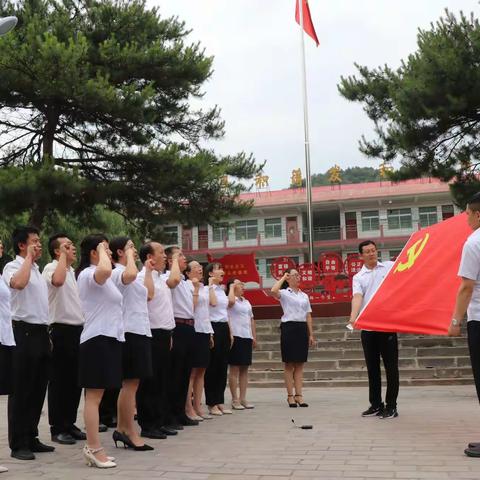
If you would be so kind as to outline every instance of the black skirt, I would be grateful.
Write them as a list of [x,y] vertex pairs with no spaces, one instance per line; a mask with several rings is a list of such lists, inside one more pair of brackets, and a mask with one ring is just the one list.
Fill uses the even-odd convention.
[[253,340],[249,338],[245,338],[234,336],[234,339],[232,347],[229,353],[229,364],[236,366],[247,366],[252,364],[252,358]]
[[0,395],[6,395],[12,393],[12,357],[14,346],[7,346],[0,344]]
[[122,386],[122,343],[115,338],[101,335],[92,338],[80,344],[79,363],[79,387],[97,389],[118,388]]
[[192,368],[207,368],[210,360],[210,333],[203,333],[195,332],[194,345],[192,353]]
[[122,344],[122,361],[123,379],[142,379],[150,377],[153,375],[152,366],[152,355],[151,338],[144,335],[127,332],[125,334],[125,343]]
[[289,321],[281,323],[281,348],[282,362],[287,363],[306,363],[308,356],[308,330],[306,322]]

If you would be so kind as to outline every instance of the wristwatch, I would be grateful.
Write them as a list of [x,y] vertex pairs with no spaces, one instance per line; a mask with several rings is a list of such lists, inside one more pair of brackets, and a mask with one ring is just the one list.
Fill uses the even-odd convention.
[[459,325],[459,321],[457,319],[453,318],[452,317],[451,324],[453,326],[457,326]]

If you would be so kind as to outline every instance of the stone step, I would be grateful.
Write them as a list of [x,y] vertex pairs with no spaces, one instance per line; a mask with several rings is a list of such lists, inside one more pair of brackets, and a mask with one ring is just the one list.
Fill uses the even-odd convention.
[[[425,386],[448,385],[473,385],[473,379],[465,377],[461,377],[457,378],[430,378],[426,379],[418,378],[400,378],[400,386]],[[307,391],[304,396],[306,401],[308,402],[308,388],[317,387],[325,387],[329,388],[334,387],[368,387],[368,380],[338,379],[334,380],[329,380],[307,381],[304,382],[304,387]],[[268,381],[249,381],[249,388],[274,388],[285,389],[284,382],[280,380],[270,380]],[[286,394],[285,396],[285,403],[286,401]]]
[[[405,379],[422,378],[420,379],[443,378],[472,378],[472,371],[470,366],[461,367],[451,366],[453,367],[411,368],[399,368],[400,378]],[[336,369],[321,371],[323,370],[304,370],[304,381],[324,380],[327,379],[331,380],[338,379],[367,379],[367,373],[366,368],[360,369],[340,370]],[[249,380],[255,381],[283,380],[283,370],[267,371],[261,371],[251,370],[249,373]]]

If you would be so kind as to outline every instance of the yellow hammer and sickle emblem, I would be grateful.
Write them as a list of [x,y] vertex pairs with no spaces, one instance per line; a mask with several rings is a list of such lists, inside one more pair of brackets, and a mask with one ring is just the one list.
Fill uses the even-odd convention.
[[411,246],[407,251],[407,261],[404,263],[400,262],[393,273],[406,271],[412,267],[417,259],[420,255],[429,239],[429,234],[427,233],[423,239],[420,239]]

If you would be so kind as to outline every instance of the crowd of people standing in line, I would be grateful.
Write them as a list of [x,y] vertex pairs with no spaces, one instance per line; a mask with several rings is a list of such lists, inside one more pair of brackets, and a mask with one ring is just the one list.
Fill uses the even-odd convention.
[[[48,386],[48,416],[52,441],[68,446],[86,439],[83,455],[87,465],[102,468],[116,467],[115,457],[108,456],[98,433],[114,426],[113,442],[137,451],[154,450],[142,438],[164,439],[200,422],[241,410],[255,408],[247,399],[248,369],[252,362],[252,351],[256,344],[256,329],[251,305],[244,296],[244,284],[237,279],[230,279],[225,288],[221,263],[210,263],[205,269],[195,260],[188,262],[180,248],[175,246],[165,249],[159,242],[149,241],[137,249],[130,238],[118,237],[109,241],[103,234],[88,235],[81,243],[78,265],[76,247],[65,233],[50,236],[47,247],[52,260],[41,272],[37,263],[43,253],[39,233],[35,227],[17,227],[12,236],[15,258],[5,265],[0,286],[0,394],[8,394],[8,438],[12,457],[21,460],[33,460],[37,452],[53,452],[55,448],[39,441],[38,425]],[[298,271],[290,270],[272,289],[272,295],[279,299],[284,311],[281,326],[282,358],[286,365],[285,376],[289,405],[306,407],[302,394],[303,368],[313,337],[310,302],[307,295],[300,291]],[[84,432],[76,426],[82,389],[84,393]],[[224,404],[227,379],[232,398],[231,409]],[[208,409],[202,407],[203,391]],[[143,265],[138,271],[137,260]]]

